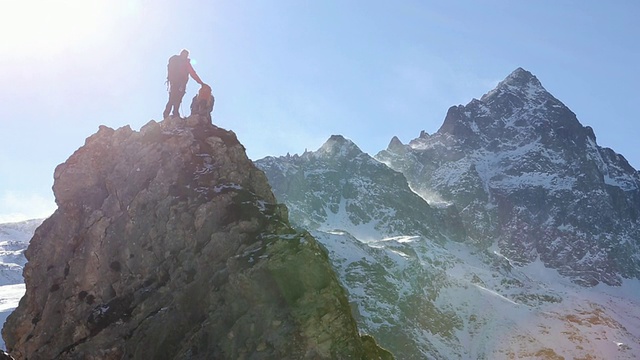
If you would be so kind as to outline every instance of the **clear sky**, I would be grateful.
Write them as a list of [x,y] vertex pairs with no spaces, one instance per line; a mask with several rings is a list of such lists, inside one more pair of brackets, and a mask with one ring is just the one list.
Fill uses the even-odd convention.
[[[635,169],[640,169],[638,105],[640,101],[640,1],[539,0],[533,1],[493,0],[481,1],[273,0],[196,1],[140,0],[0,0],[0,105],[0,222],[47,216],[56,208],[51,189],[55,167],[66,160],[101,124],[114,128],[130,125],[135,131],[152,119],[159,121],[167,99],[165,82],[167,59],[184,48],[190,49],[195,70],[213,89],[216,100],[213,123],[236,132],[251,159],[317,149],[331,134],[343,134],[372,156],[386,147],[395,134],[405,143],[418,136],[422,129],[432,134],[441,126],[448,108],[480,97],[519,66],[535,74],[546,89],[575,112],[583,125],[593,126],[599,144],[624,155]],[[184,114],[198,86],[190,80],[183,105]]]

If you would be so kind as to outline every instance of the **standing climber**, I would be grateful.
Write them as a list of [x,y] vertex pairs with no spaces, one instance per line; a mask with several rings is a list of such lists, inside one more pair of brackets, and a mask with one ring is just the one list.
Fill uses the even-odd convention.
[[189,74],[199,85],[205,85],[196,73],[190,62],[188,50],[184,49],[180,53],[180,55],[171,56],[168,63],[168,73],[167,78],[169,89],[169,98],[163,114],[163,118],[167,118],[171,112],[172,117],[179,117],[179,108],[186,91],[186,85],[189,79]]
[[211,122],[211,112],[212,112],[215,100],[214,96],[212,94],[212,90],[210,86],[206,84],[203,84],[200,89],[197,95],[193,99],[191,105],[191,115],[197,115],[202,116],[208,118]]

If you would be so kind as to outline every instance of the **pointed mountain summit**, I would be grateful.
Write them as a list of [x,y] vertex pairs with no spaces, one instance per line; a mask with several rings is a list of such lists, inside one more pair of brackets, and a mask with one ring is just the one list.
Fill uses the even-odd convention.
[[315,154],[318,156],[339,157],[346,158],[352,158],[362,154],[362,150],[352,141],[343,137],[342,135],[332,135],[318,150]]
[[573,112],[544,89],[536,77],[526,70],[518,68],[479,100],[474,99],[465,106],[455,106],[450,108],[440,129],[433,135],[423,134],[409,142],[406,154],[392,146],[375,157],[405,175],[411,187],[425,198],[433,194],[453,203],[459,209],[470,238],[481,246],[498,245],[501,252],[517,263],[526,264],[538,259],[580,283],[592,285],[602,281],[608,284],[618,284],[624,278],[640,276],[640,175],[623,157],[612,150],[598,146],[592,128],[581,124]]
[[397,153],[402,153],[406,151],[406,147],[401,141],[398,137],[394,136],[391,140],[387,148],[388,150],[389,151]]
[[509,93],[519,97],[523,97],[531,99],[538,95],[544,95],[548,94],[546,90],[535,76],[528,71],[521,68],[515,70],[502,81],[498,84],[496,88],[488,93],[482,96],[481,101],[488,102],[493,98],[498,97],[502,94]]
[[[547,137],[560,136],[566,140],[584,142],[587,135],[595,140],[592,129],[581,125],[573,112],[546,90],[535,76],[522,68],[518,68],[502,81],[495,88],[484,95],[479,100],[474,99],[465,106],[459,105],[450,108],[438,133],[443,134],[450,134],[471,145],[481,146],[488,138],[514,138],[519,139],[518,146],[535,140],[540,136],[545,140],[556,141]],[[424,137],[421,136],[415,141],[419,144]]]

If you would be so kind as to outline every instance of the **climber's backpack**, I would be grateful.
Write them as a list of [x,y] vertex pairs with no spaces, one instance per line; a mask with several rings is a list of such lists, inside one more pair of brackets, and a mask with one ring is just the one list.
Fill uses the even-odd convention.
[[188,80],[188,69],[183,62],[186,60],[178,55],[174,55],[169,58],[169,60],[167,68],[168,72],[167,79],[170,83],[178,83],[185,82],[185,80]]

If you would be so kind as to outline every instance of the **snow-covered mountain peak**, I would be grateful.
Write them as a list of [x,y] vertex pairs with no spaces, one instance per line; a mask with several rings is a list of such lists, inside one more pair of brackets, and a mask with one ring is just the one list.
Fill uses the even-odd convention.
[[524,264],[540,259],[548,266],[584,285],[593,285],[602,282],[611,285],[619,285],[622,278],[640,278],[637,238],[640,231],[638,200],[640,185],[640,176],[619,154],[598,145],[593,129],[582,125],[573,112],[544,89],[536,77],[520,67],[480,100],[472,100],[469,104],[450,107],[441,129],[431,136],[421,136],[409,142],[405,155],[387,149],[376,155],[376,159],[403,173],[414,190],[426,198],[436,195],[458,208],[471,238],[486,245],[497,242],[502,253]]
[[316,156],[331,157],[349,157],[349,158],[357,156],[361,154],[362,150],[350,140],[345,138],[341,135],[333,135],[315,152]]
[[542,86],[538,79],[530,72],[520,67],[518,67],[501,82],[502,85],[509,85],[518,86],[527,85],[531,84],[542,88]]
[[[466,105],[452,106],[448,111],[445,119],[436,136],[441,141],[450,136],[470,147],[482,147],[493,141],[496,147],[508,143],[513,147],[520,148],[539,141],[541,136],[583,143],[594,133],[581,125],[573,112],[551,94],[547,92],[536,77],[522,68],[518,68],[479,100],[473,99]],[[421,136],[409,143],[412,148],[422,149],[433,145],[434,139]],[[453,144],[447,140],[447,144]],[[497,139],[501,139],[498,144]]]
[[492,90],[481,97],[480,101],[487,103],[489,103],[495,98],[505,94],[511,94],[521,98],[531,100],[538,96],[543,95],[548,93],[537,78],[530,72],[521,68],[517,68]]

